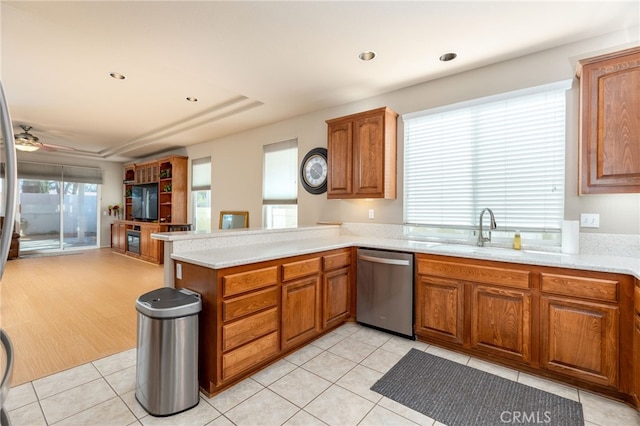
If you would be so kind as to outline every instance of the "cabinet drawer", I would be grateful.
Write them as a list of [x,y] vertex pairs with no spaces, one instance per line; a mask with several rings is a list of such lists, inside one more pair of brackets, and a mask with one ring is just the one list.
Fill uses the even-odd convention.
[[279,338],[277,332],[273,332],[253,342],[249,345],[245,345],[237,349],[222,355],[222,380],[224,381],[248,370],[253,367],[279,353]]
[[278,297],[278,290],[276,286],[265,290],[254,292],[228,300],[223,301],[222,306],[222,317],[225,322],[233,320],[253,313],[269,307],[277,305]]
[[283,277],[283,281],[286,281],[305,276],[320,273],[320,257],[311,259],[288,263],[282,265]]
[[541,273],[541,291],[544,292],[603,301],[616,302],[618,299],[618,281],[571,276]]
[[418,258],[417,274],[436,276],[452,279],[458,279],[472,282],[499,285],[517,288],[530,288],[530,272],[512,269],[495,267],[491,267],[426,259]]
[[223,287],[223,296],[226,297],[233,295],[242,293],[247,291],[259,289],[266,286],[275,285],[277,282],[277,266],[273,266],[271,267],[224,276],[222,279]]
[[222,347],[223,351],[227,351],[242,345],[264,335],[277,330],[279,321],[278,308],[273,308],[264,312],[256,314],[232,323],[223,326],[222,331]]
[[328,255],[323,257],[323,270],[325,271],[339,268],[351,265],[351,251],[344,251],[344,252]]

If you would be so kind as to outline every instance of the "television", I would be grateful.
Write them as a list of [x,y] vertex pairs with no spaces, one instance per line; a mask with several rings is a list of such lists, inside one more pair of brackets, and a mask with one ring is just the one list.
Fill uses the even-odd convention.
[[133,220],[148,221],[158,221],[158,185],[154,183],[152,184],[133,185],[132,190],[132,208],[131,215]]

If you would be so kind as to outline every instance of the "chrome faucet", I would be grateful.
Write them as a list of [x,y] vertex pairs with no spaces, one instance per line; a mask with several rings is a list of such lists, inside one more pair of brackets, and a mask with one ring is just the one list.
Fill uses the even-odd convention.
[[484,246],[484,242],[491,242],[491,231],[488,232],[488,237],[483,237],[483,216],[486,211],[488,211],[490,215],[490,229],[496,229],[497,227],[495,219],[494,214],[490,208],[485,208],[480,212],[479,225],[479,231],[477,243],[478,246]]

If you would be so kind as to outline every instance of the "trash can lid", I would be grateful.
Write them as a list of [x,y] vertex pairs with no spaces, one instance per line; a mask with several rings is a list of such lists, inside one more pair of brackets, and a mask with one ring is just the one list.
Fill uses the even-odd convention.
[[142,295],[137,299],[136,308],[140,313],[153,318],[173,318],[194,315],[201,311],[202,307],[201,298],[199,294],[187,289],[177,289],[168,287],[164,287],[149,292]]

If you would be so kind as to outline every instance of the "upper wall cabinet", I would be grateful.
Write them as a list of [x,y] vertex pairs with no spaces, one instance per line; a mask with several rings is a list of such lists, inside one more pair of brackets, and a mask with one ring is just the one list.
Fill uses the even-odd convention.
[[388,108],[384,107],[373,110],[334,119],[327,121],[328,127],[328,190],[327,199],[378,198],[396,199],[396,143],[397,113]]
[[640,193],[640,46],[625,50],[579,61],[577,74],[580,79],[580,145],[579,188],[580,194],[625,193]]

